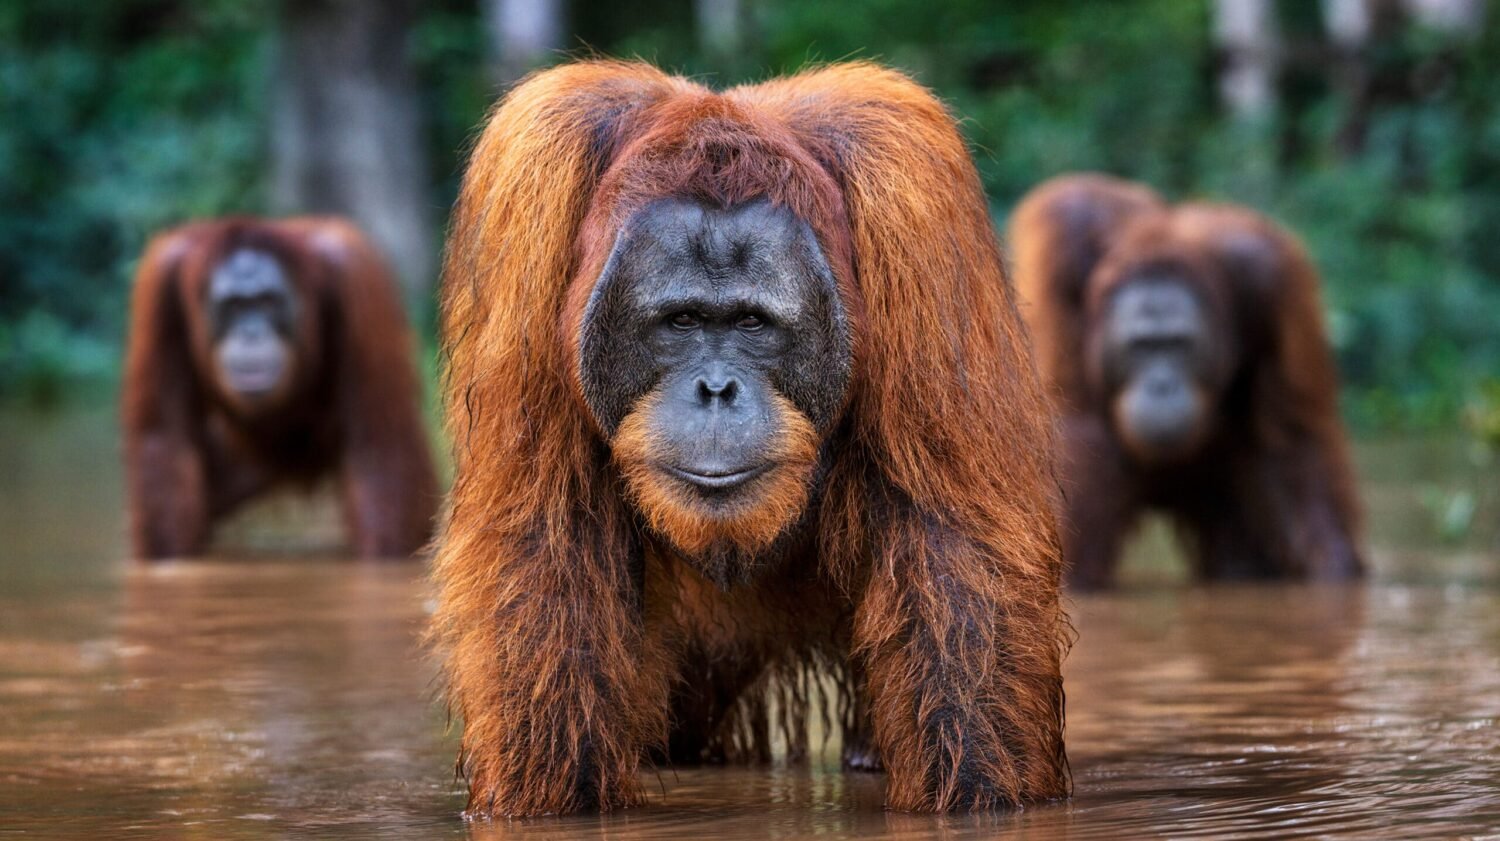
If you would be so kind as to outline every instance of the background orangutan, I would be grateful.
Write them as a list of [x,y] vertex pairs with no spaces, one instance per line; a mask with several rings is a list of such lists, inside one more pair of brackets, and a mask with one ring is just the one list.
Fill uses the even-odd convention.
[[850,744],[869,734],[888,773],[887,803],[903,811],[978,808],[1065,796],[1068,786],[1062,739],[1060,565],[1048,415],[975,171],[949,113],[925,90],[899,74],[865,64],[839,65],[720,94],[638,63],[584,62],[537,74],[514,90],[493,115],[468,164],[447,256],[443,324],[458,475],[434,573],[442,591],[432,633],[446,654],[449,701],[465,722],[459,769],[469,782],[471,814],[524,815],[627,806],[643,800],[636,772],[644,754],[700,759],[727,741],[763,757],[765,692],[781,689],[795,727],[810,670],[827,666],[848,691],[836,706]]
[[306,218],[278,221],[238,218],[189,224],[156,236],[141,262],[133,290],[130,343],[122,398],[132,546],[138,558],[188,556],[203,550],[212,522],[249,498],[284,480],[309,483],[329,473],[338,474],[352,547],[362,556],[408,556],[427,542],[439,496],[421,416],[419,381],[411,360],[413,345],[395,286],[383,262],[358,229],[337,219]]
[[1337,375],[1322,324],[1317,273],[1295,238],[1258,214],[1237,207],[1191,203],[1170,207],[1146,187],[1100,175],[1058,177],[1032,191],[1017,208],[1010,227],[1019,290],[1038,345],[1039,360],[1064,420],[1065,553],[1070,584],[1087,588],[1110,584],[1123,539],[1144,507],[1168,512],[1189,542],[1194,569],[1201,578],[1345,578],[1360,575],[1357,502],[1344,434],[1337,413]]

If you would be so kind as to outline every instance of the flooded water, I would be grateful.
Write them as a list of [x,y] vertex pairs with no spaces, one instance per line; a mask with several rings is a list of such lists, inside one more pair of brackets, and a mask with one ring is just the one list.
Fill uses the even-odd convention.
[[[426,611],[421,569],[412,564],[364,565],[327,557],[338,535],[313,508],[295,503],[250,516],[213,560],[152,566],[125,563],[116,446],[109,412],[45,418],[0,415],[0,836],[60,838],[559,838],[1028,837],[1453,837],[1500,833],[1500,466],[1477,459],[1457,441],[1387,442],[1360,448],[1376,569],[1372,582],[1354,587],[1185,587],[1160,529],[1150,529],[1131,554],[1129,586],[1120,593],[1071,600],[1080,639],[1067,663],[1068,739],[1077,793],[1070,802],[993,815],[919,816],[883,812],[880,776],[839,774],[829,758],[808,768],[664,770],[646,778],[653,804],[609,816],[468,824],[458,818],[463,793],[451,774],[455,743],[435,698],[434,671],[415,641]],[[316,551],[285,557],[287,510]]]

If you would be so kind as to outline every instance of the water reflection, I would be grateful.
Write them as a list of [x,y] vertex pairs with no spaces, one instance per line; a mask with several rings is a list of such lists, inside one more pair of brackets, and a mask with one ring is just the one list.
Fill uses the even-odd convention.
[[60,591],[50,601],[4,599],[0,654],[0,809],[5,830],[38,836],[127,835],[156,838],[334,836],[631,838],[699,834],[730,838],[788,838],[806,836],[1070,837],[1379,834],[1469,835],[1500,827],[1500,598],[1469,590],[1233,587],[1090,597],[1074,605],[1081,638],[1068,665],[1070,745],[1078,784],[1074,802],[997,815],[932,817],[884,813],[879,776],[841,774],[831,767],[834,751],[812,769],[704,769],[656,774],[652,806],[608,816],[465,824],[456,818],[463,796],[451,777],[452,742],[431,695],[433,671],[414,642],[424,611],[420,572],[408,566],[305,562],[211,562],[130,568],[113,603]]
[[[422,620],[420,571],[409,565],[207,562],[131,567],[124,578],[111,629],[58,644],[41,661],[19,662],[10,655],[27,641],[13,639],[28,623],[15,623],[0,644],[0,692],[9,726],[0,737],[0,767],[10,772],[0,798],[0,814],[35,815],[35,830],[105,829],[132,822],[156,836],[175,826],[175,837],[231,834],[264,835],[242,824],[272,823],[276,830],[362,823],[390,826],[424,815],[435,822],[452,814],[451,746],[444,742],[442,713],[432,702],[432,671],[413,643]],[[40,684],[19,672],[54,674]],[[15,682],[31,683],[31,692],[15,693]],[[90,615],[99,606],[85,604],[77,615]],[[87,792],[87,807],[80,812],[79,792]],[[33,608],[7,603],[6,612]]]
[[1221,836],[1255,829],[1275,836],[1357,829],[1347,821],[1367,814],[1372,803],[1337,804],[1351,775],[1365,773],[1362,723],[1351,717],[1347,695],[1354,679],[1349,658],[1369,620],[1364,592],[1354,588],[1220,587],[1140,598],[1104,597],[1078,611],[1081,636],[1109,635],[1109,645],[1080,645],[1070,664],[1070,735],[1077,757],[1079,805],[1085,815],[1108,810],[1115,828],[1146,832],[1178,815],[1193,815],[1171,834]]
[[[1009,814],[935,817],[884,813],[879,776],[839,774],[836,742],[812,768],[664,770],[647,778],[652,805],[615,815],[466,824],[456,817],[464,798],[451,773],[455,745],[434,697],[434,670],[416,643],[427,601],[420,568],[304,559],[213,560],[148,567],[119,561],[113,490],[89,471],[114,456],[61,454],[52,474],[31,461],[48,457],[46,440],[36,450],[0,454],[0,491],[26,504],[30,520],[7,510],[0,568],[0,836],[260,839],[305,837],[644,838],[686,835],[730,838],[859,837],[1027,838],[1387,836],[1444,837],[1500,832],[1500,592],[1490,586],[1499,558],[1474,544],[1458,550],[1376,544],[1377,580],[1367,587],[1149,587],[1073,601],[1080,638],[1068,663],[1069,741],[1077,788],[1075,800]],[[1475,572],[1464,585],[1408,586],[1449,567],[1456,555]],[[10,495],[16,475],[60,483]]]

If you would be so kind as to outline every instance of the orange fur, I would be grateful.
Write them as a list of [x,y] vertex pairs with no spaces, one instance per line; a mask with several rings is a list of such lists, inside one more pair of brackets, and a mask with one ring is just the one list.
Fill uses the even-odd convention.
[[752,553],[765,549],[805,508],[819,441],[811,422],[784,397],[773,395],[773,406],[782,428],[774,450],[767,458],[775,466],[754,480],[733,504],[721,510],[705,510],[681,484],[664,474],[652,459],[657,449],[649,434],[650,416],[659,397],[655,392],[643,398],[640,405],[623,420],[610,445],[616,462],[624,475],[634,504],[646,516],[649,526],[682,552],[697,556],[724,542],[742,551]]
[[[897,73],[867,64],[838,65],[720,94],[641,64],[585,61],[537,74],[519,86],[496,109],[470,160],[448,244],[443,306],[449,417],[458,471],[434,573],[441,595],[431,634],[445,655],[449,700],[465,722],[461,761],[473,813],[520,815],[633,805],[644,797],[635,773],[642,756],[687,726],[721,719],[688,715],[681,687],[722,686],[739,701],[812,663],[867,677],[839,709],[867,711],[889,774],[888,803],[898,809],[986,808],[1066,795],[1060,662],[1065,643],[1049,417],[973,164],[948,112],[929,92]],[[760,509],[736,514],[731,528],[690,517],[643,468],[650,444],[634,426],[605,443],[579,397],[576,340],[584,305],[620,224],[645,202],[669,194],[722,205],[764,197],[809,221],[829,261],[854,327],[854,373],[842,418],[817,441],[830,463],[811,498],[791,486],[806,458],[807,436],[787,412],[786,467]],[[672,542],[701,547],[710,534],[758,546],[799,509],[805,524],[754,579],[710,600],[699,572],[681,565]]]

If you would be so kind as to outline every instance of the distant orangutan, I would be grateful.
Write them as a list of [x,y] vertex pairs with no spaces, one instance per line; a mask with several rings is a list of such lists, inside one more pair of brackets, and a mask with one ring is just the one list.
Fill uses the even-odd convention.
[[201,553],[213,522],[250,498],[282,482],[309,484],[326,475],[338,476],[352,547],[363,557],[409,557],[429,539],[439,495],[420,409],[420,385],[412,360],[413,344],[395,285],[377,251],[352,224],[333,218],[270,220],[231,218],[189,224],[157,235],[144,256],[134,285],[123,411],[132,546],[137,557],[153,559]]
[[1293,236],[1249,209],[1193,202],[1170,207],[1148,188],[1104,176],[1078,175],[1055,178],[1031,192],[1016,210],[1010,228],[1018,287],[1064,427],[1065,554],[1070,585],[1089,589],[1111,584],[1123,539],[1145,508],[1166,512],[1189,542],[1195,571],[1201,578],[1350,578],[1361,574],[1355,485],[1337,406],[1337,375],[1322,323],[1317,272]]
[[817,676],[833,673],[849,766],[886,769],[889,807],[925,811],[991,808],[1066,796],[1069,787],[1062,735],[1060,564],[1050,418],[973,163],[948,111],[907,77],[867,64],[839,65],[720,93],[638,63],[582,62],[534,75],[506,97],[473,152],[460,196],[445,268],[443,329],[457,478],[434,572],[441,589],[432,635],[446,655],[449,702],[465,723],[459,770],[468,780],[471,815],[529,815],[624,807],[644,799],[637,771],[644,755],[684,762],[768,754],[767,693],[776,693],[787,731],[800,731]]

